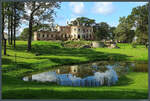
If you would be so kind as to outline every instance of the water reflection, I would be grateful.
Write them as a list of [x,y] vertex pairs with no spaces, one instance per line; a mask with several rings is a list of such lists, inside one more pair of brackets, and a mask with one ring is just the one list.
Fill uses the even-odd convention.
[[32,81],[49,82],[54,82],[58,84],[58,85],[69,86],[101,86],[106,85],[110,86],[115,84],[120,76],[121,75],[126,73],[130,71],[141,72],[147,72],[148,68],[148,64],[147,63],[127,62],[121,63],[123,62],[108,62],[105,61],[101,62],[97,62],[85,64],[69,66],[62,66],[57,68],[57,69],[49,71],[31,75],[23,78],[24,81]]

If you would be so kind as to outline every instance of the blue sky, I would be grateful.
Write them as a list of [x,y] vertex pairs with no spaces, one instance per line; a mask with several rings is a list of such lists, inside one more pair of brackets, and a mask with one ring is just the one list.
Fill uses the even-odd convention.
[[[75,18],[83,16],[86,17],[93,19],[95,19],[97,23],[102,22],[106,22],[111,26],[117,26],[119,22],[119,17],[128,16],[131,12],[134,7],[146,4],[146,2],[63,2],[61,3],[61,7],[60,9],[56,9],[56,17],[54,17],[55,21],[55,24],[62,25],[66,25],[67,21],[70,21],[75,19]],[[18,35],[22,32],[24,28],[28,27],[28,24],[25,24],[23,21],[23,23],[19,29],[18,30]]]
[[61,3],[61,8],[57,10],[57,17],[55,17],[55,23],[61,25],[66,25],[66,22],[69,21],[70,21],[78,17],[84,16],[85,17],[92,18],[90,19],[95,19],[97,23],[100,22],[106,22],[111,26],[117,26],[119,22],[119,17],[125,16],[129,15],[134,7],[145,4],[147,2],[65,2]]

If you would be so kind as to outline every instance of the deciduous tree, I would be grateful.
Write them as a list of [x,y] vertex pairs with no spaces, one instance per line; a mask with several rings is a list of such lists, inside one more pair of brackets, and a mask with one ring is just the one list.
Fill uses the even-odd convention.
[[38,2],[32,1],[34,2],[27,2],[25,3],[25,7],[27,14],[26,12],[25,19],[27,19],[29,22],[29,30],[28,35],[29,33],[28,42],[28,49],[26,50],[30,51],[31,49],[32,34],[33,30],[32,28],[35,23],[40,23],[40,21],[49,22],[53,21],[53,16],[55,13],[55,8],[59,8],[60,7],[59,2],[52,1],[50,2]]

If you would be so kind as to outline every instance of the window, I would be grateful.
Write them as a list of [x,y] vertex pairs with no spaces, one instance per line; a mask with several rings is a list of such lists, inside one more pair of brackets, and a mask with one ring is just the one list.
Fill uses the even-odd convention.
[[43,37],[44,39],[44,35],[43,33]]
[[78,30],[80,33],[80,28]]
[[79,40],[80,39],[80,35],[78,35]]
[[88,35],[86,35],[86,38],[88,38]]

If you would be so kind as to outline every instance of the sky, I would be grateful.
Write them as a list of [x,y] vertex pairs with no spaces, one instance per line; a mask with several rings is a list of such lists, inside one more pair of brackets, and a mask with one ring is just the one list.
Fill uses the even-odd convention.
[[[128,16],[131,13],[132,9],[132,8],[146,4],[146,2],[61,2],[60,9],[56,9],[56,16],[54,17],[55,21],[55,24],[66,26],[68,20],[69,22],[77,18],[78,17],[87,17],[91,19],[95,19],[96,23],[102,22],[106,22],[107,23],[111,26],[117,26],[119,22],[119,18],[124,16]],[[18,31],[18,33],[22,32],[23,29],[29,26],[25,25],[27,24],[22,24]]]
[[124,16],[128,16],[131,13],[132,9],[133,8],[137,6],[143,5],[147,2],[64,2],[62,3],[61,4],[61,8],[57,10],[56,9],[57,14],[57,18],[56,16],[55,19],[56,24],[61,25],[66,25],[67,21],[70,21],[75,19],[75,18],[83,16],[86,17],[93,19],[95,19],[97,23],[102,22],[106,22],[111,26],[117,26],[119,22],[119,18]]

